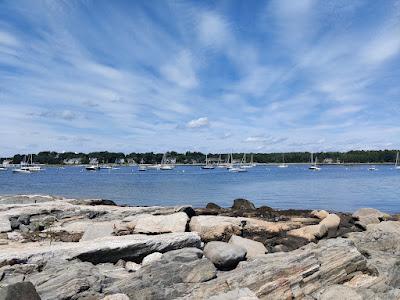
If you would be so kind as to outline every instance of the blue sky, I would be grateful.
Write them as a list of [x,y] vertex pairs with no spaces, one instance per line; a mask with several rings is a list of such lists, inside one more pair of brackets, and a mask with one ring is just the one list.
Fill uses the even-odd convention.
[[259,152],[290,151],[326,151],[335,150],[400,148],[400,1],[315,1],[311,0],[243,1],[72,1],[5,1],[0,2],[0,155],[45,150],[68,151],[85,151],[104,150],[130,152],[175,150],[179,151],[194,150],[218,152],[238,151]]

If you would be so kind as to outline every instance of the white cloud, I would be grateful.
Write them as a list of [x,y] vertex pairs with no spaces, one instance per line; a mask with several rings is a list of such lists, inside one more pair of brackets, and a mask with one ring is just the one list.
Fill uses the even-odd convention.
[[181,51],[181,52],[176,59],[172,61],[161,67],[161,73],[165,78],[167,80],[176,84],[181,87],[186,88],[193,88],[197,86],[198,82],[194,68],[192,55],[187,51]]
[[195,129],[196,128],[208,127],[210,125],[209,121],[207,117],[200,117],[200,118],[189,121],[186,126],[187,126],[187,128]]
[[231,39],[231,35],[228,23],[224,19],[224,18],[216,13],[207,11],[209,12],[204,12],[200,15],[197,29],[198,33],[198,37],[201,43],[209,47],[221,48],[225,46],[229,41]]
[[15,36],[9,33],[4,31],[0,31],[0,45],[2,44],[8,46],[12,46],[14,47],[19,45],[19,42]]

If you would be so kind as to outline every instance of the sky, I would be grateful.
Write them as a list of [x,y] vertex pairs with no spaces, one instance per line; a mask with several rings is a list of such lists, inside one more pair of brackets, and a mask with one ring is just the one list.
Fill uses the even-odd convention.
[[309,151],[347,151],[353,149],[400,149],[400,1],[321,0],[233,1],[182,1],[32,0],[0,0],[0,156],[46,150],[60,151],[120,151],[125,153],[155,151],[254,152]]

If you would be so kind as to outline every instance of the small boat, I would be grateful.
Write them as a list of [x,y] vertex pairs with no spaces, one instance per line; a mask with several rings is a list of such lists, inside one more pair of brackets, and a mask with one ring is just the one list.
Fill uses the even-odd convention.
[[367,169],[370,171],[377,171],[378,169],[374,166],[372,166]]
[[141,171],[147,171],[147,167],[144,165],[139,165],[138,170]]
[[249,171],[245,168],[239,167],[233,167],[229,169],[229,172],[236,173],[244,172],[248,172]]
[[0,171],[7,171],[8,169],[8,168],[4,166],[0,166]]
[[399,159],[399,152],[397,152],[395,165],[395,169],[400,170]]
[[172,170],[176,167],[175,166],[169,163],[168,162],[166,157],[166,153],[164,153],[159,169],[162,170]]
[[108,165],[102,165],[97,168],[99,169],[112,169],[112,167]]
[[13,173],[24,174],[30,174],[31,172],[31,171],[25,168],[20,168],[18,169],[13,169],[12,171]]
[[206,156],[205,165],[200,167],[203,169],[215,169],[215,166],[211,164],[209,164],[208,159],[207,153]]
[[284,153],[282,156],[282,164],[280,164],[279,163],[278,168],[287,168],[288,166],[289,165],[285,164]]
[[99,166],[97,165],[88,165],[90,166],[86,166],[85,169],[89,171],[95,171],[99,170]]
[[309,170],[316,171],[320,171],[321,169],[322,168],[318,167],[317,162],[317,157],[315,158],[315,162],[313,158],[313,153],[311,153],[311,166],[309,166]]

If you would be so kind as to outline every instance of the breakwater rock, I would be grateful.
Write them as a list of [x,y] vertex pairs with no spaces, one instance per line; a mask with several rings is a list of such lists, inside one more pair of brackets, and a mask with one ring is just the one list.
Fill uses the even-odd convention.
[[119,206],[109,200],[95,199],[68,199],[61,197],[34,195],[0,196],[0,299],[215,299],[400,299],[400,222],[396,217],[371,209],[363,209],[351,214],[323,211],[291,210],[278,211],[266,206],[257,208],[249,200],[237,199],[231,208],[222,208],[214,204],[194,209],[189,206],[163,207],[139,207]]

